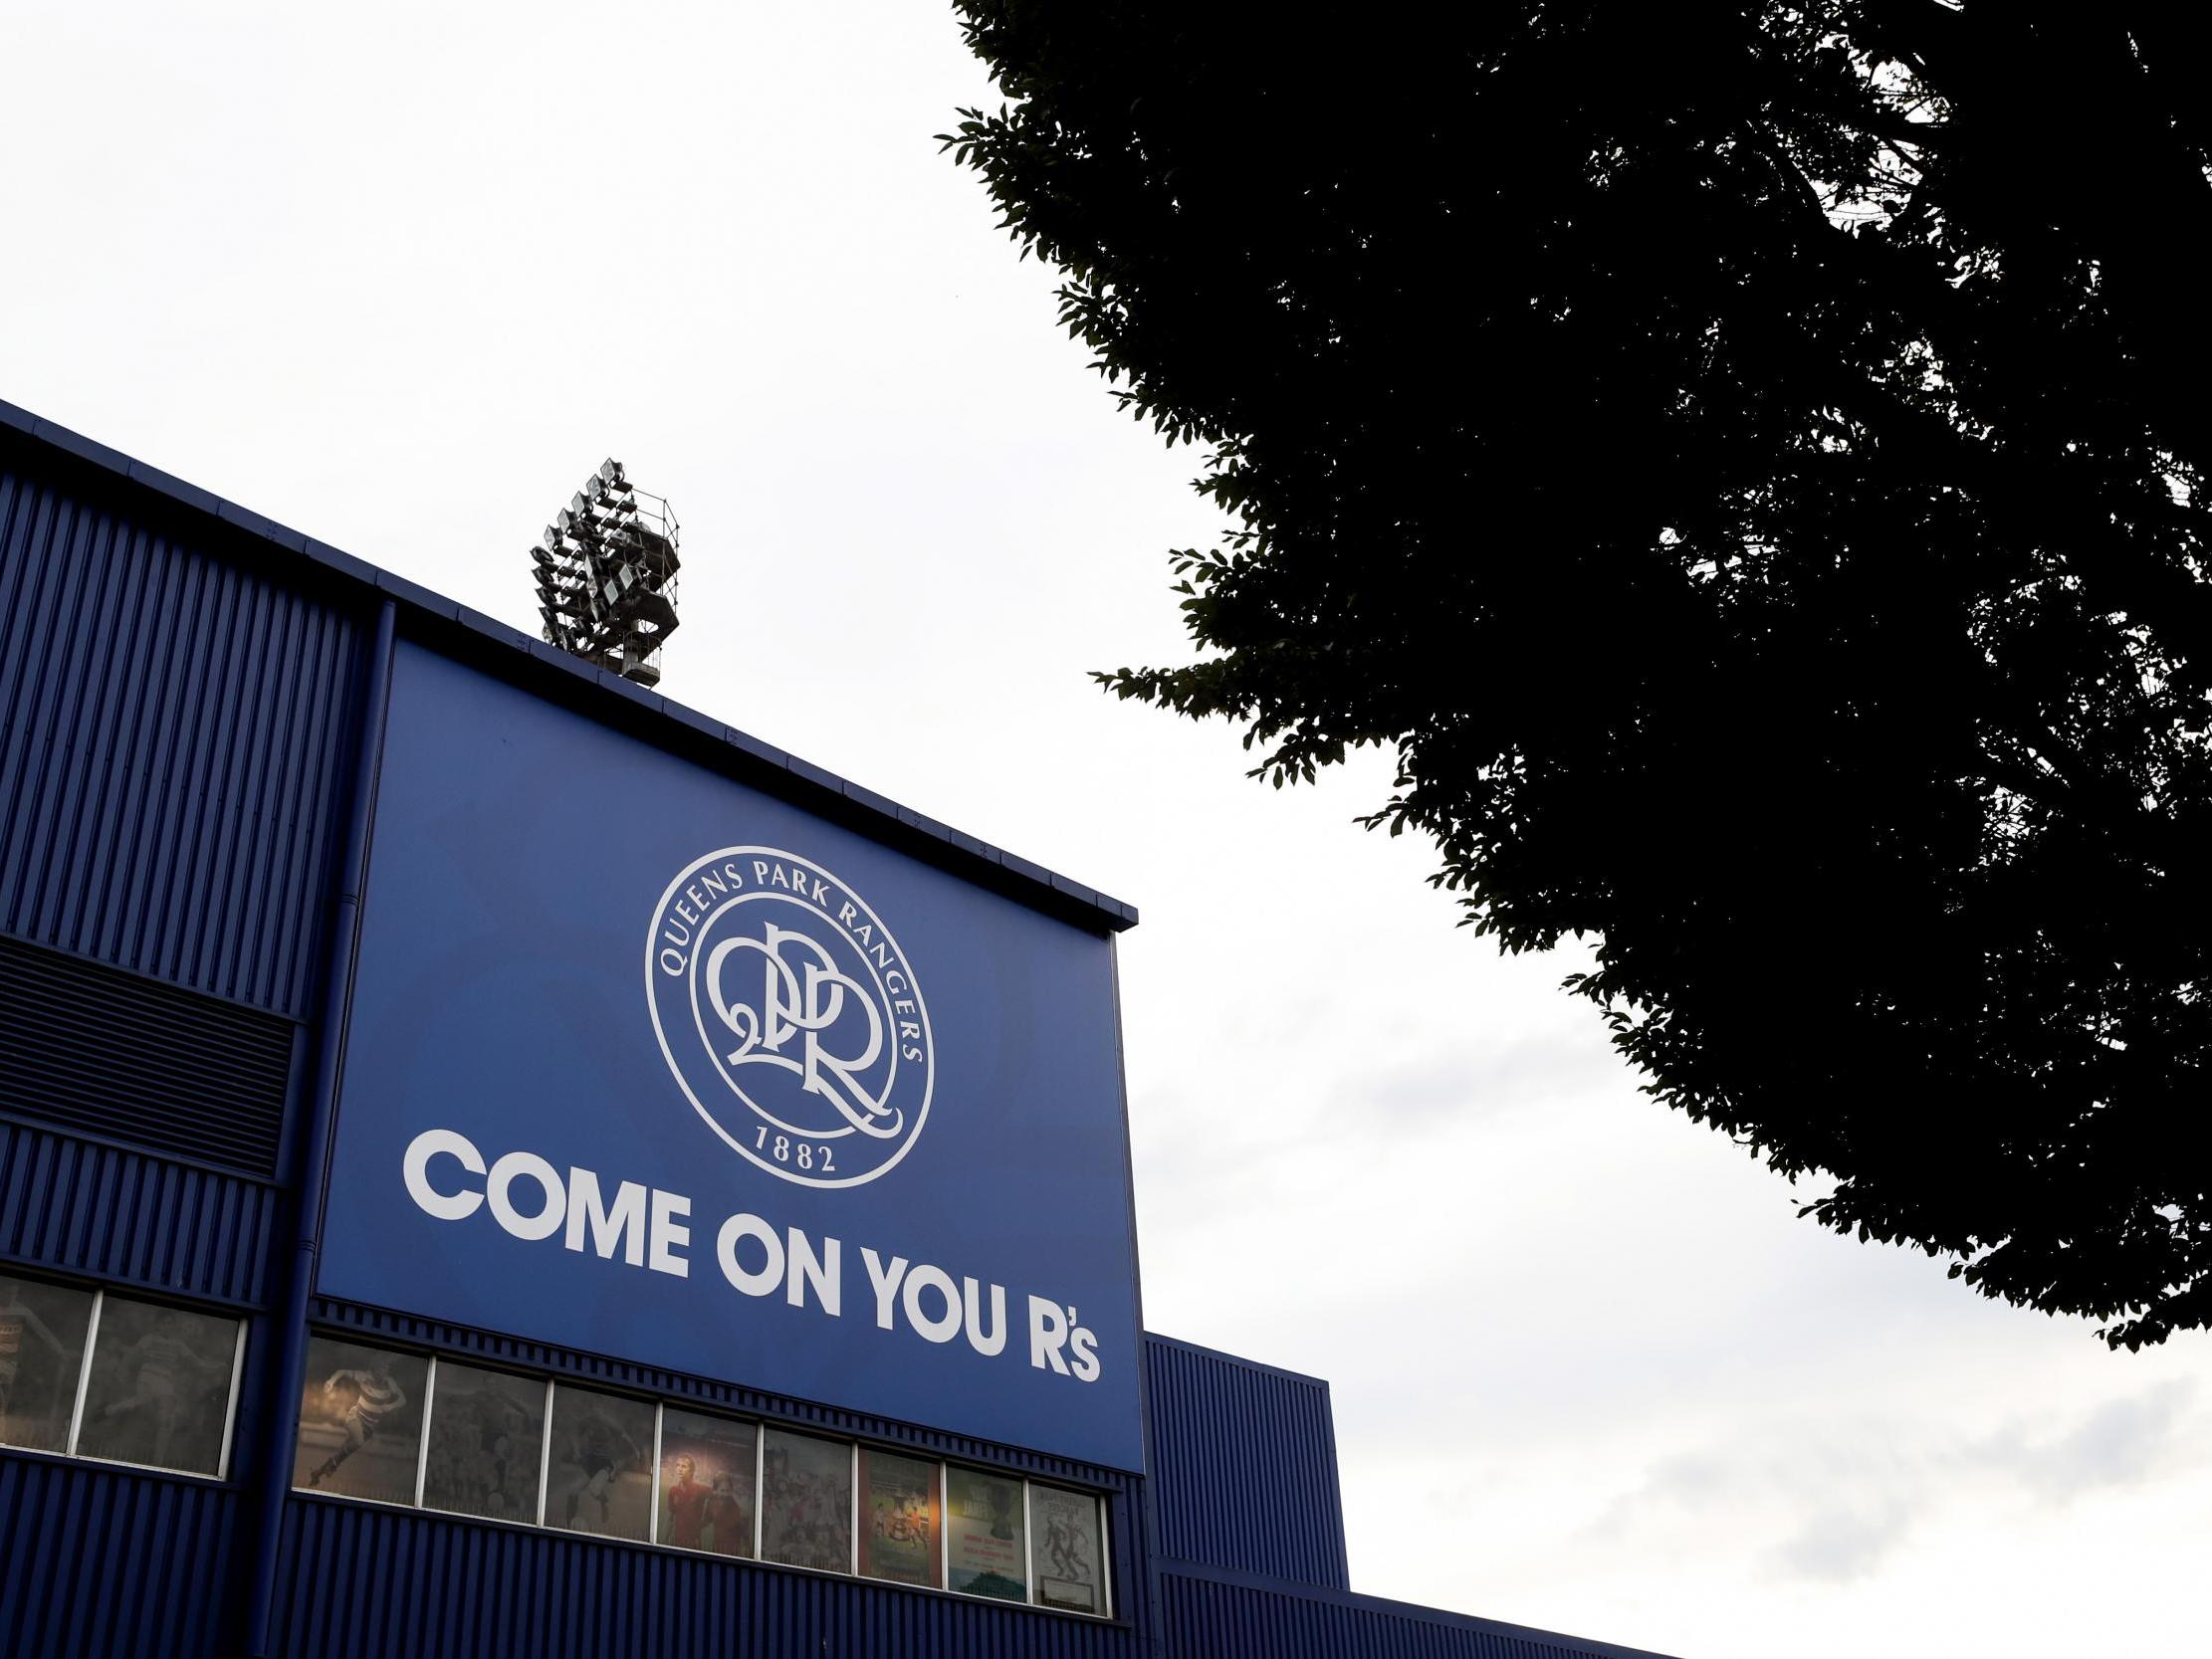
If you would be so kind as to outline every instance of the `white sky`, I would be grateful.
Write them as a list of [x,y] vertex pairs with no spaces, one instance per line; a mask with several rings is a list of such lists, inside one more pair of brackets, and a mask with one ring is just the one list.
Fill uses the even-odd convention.
[[534,632],[525,544],[605,454],[681,515],[687,565],[665,692],[929,813],[1139,905],[1121,956],[1149,1326],[1333,1379],[1355,1587],[1697,1658],[2212,1652],[2209,1341],[2113,1357],[2082,1327],[1979,1302],[1923,1257],[1851,1243],[1794,1219],[1792,1191],[1721,1139],[1641,1098],[1588,1007],[1556,991],[1569,957],[1498,959],[1424,883],[1434,852],[1353,827],[1389,781],[1374,763],[1309,792],[1246,783],[1235,737],[1098,695],[1082,671],[1184,655],[1164,549],[1213,539],[1217,525],[1187,485],[1200,466],[1119,415],[1053,320],[1050,274],[1015,260],[977,183],[931,141],[988,88],[938,5],[190,7],[0,2],[8,257],[0,263],[0,395]]

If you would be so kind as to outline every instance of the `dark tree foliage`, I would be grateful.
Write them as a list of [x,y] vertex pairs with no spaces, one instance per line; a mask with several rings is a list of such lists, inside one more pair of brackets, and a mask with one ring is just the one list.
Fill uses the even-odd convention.
[[1064,274],[1063,316],[1137,415],[1210,451],[1200,485],[1233,519],[1223,547],[1175,553],[1196,662],[1101,676],[1120,695],[1237,723],[1277,785],[1374,743],[1396,749],[1399,786],[1371,823],[1431,833],[1472,925],[1515,952],[1590,934],[1598,966],[1568,983],[1602,1007],[1651,1092],[1827,1193],[1806,1210],[1837,1230],[1923,1247],[1988,1296],[2097,1318],[2127,1348],[2212,1322],[2212,1183],[2199,1141],[2212,1076],[2212,586],[2206,574],[2212,388],[2204,268],[2212,45],[2199,7],[1989,0],[1718,5],[1622,0],[1312,13],[1244,2],[965,0],[956,10],[1007,103],[965,117],[945,142],[983,175],[1013,236]]

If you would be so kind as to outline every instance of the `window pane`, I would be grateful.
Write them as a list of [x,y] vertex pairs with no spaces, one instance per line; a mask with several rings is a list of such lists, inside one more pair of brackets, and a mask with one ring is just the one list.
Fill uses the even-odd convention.
[[411,1506],[414,1502],[428,1359],[324,1337],[312,1337],[309,1343],[292,1485],[351,1497]]
[[932,1587],[939,1585],[940,1542],[936,1464],[863,1447],[860,1452],[861,1483],[861,1571],[869,1576]]
[[755,1425],[672,1408],[664,1409],[661,1436],[659,1543],[749,1558],[754,1547]]
[[1105,1613],[1102,1561],[1103,1544],[1099,1502],[1090,1495],[1033,1485],[1029,1488],[1031,1555],[1039,1605],[1096,1614]]
[[104,1298],[87,1388],[78,1449],[84,1455],[205,1474],[218,1474],[237,1344],[237,1320],[109,1295]]
[[953,1467],[947,1469],[949,1587],[963,1592],[1019,1601],[1027,1600],[1024,1564],[1022,1483],[978,1471]]
[[639,1543],[647,1540],[651,1495],[653,1405],[636,1399],[598,1393],[555,1383],[546,1524]]
[[545,1383],[450,1361],[441,1358],[436,1368],[423,1492],[424,1507],[500,1520],[536,1522]]
[[841,1573],[851,1570],[851,1449],[848,1445],[769,1428],[766,1432],[762,1510],[762,1558]]
[[52,1452],[64,1452],[80,1374],[84,1341],[94,1299],[92,1291],[0,1275],[0,1444]]

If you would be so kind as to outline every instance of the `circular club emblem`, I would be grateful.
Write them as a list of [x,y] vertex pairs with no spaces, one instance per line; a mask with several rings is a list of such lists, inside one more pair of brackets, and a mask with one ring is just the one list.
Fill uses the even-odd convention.
[[644,957],[647,998],[661,1050],[684,1095],[723,1141],[770,1174],[819,1188],[853,1186],[875,1179],[899,1162],[924,1128],[934,1082],[934,1049],[927,1012],[910,963],[881,919],[855,892],[812,861],[774,848],[740,846],[704,855],[678,874],[656,906]]

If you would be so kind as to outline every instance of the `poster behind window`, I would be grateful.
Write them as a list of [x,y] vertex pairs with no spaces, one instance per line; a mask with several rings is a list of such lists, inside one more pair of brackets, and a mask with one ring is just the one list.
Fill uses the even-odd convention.
[[545,1383],[440,1359],[436,1370],[422,1497],[423,1507],[511,1522],[536,1523],[537,1517]]
[[659,1543],[737,1557],[751,1557],[754,1546],[753,1493],[756,1471],[756,1427],[749,1424],[669,1407],[664,1409],[661,1433]]
[[84,1343],[94,1298],[89,1290],[0,1275],[0,1445],[50,1452],[65,1452],[80,1375]]
[[80,1455],[208,1475],[219,1473],[237,1347],[238,1321],[139,1301],[110,1294],[104,1298],[87,1384],[78,1448]]
[[762,1510],[762,1558],[838,1573],[851,1571],[851,1446],[771,1429],[764,1444]]
[[1022,1487],[1019,1481],[955,1467],[947,1469],[948,1587],[966,1593],[1017,1601],[1028,1599],[1024,1563]]
[[1030,1487],[1030,1521],[1031,1557],[1039,1605],[1094,1614],[1104,1613],[1101,1532],[1098,1501],[1089,1495],[1041,1486]]
[[649,1402],[556,1384],[554,1388],[548,1483],[547,1524],[596,1536],[646,1542],[651,1506],[651,1480],[654,1407]]
[[292,1485],[353,1498],[403,1505],[414,1504],[428,1366],[427,1358],[318,1336],[309,1342]]
[[938,1520],[937,1464],[864,1447],[860,1454],[862,1480],[860,1556],[862,1573],[872,1577],[933,1587],[938,1586],[941,1543]]

